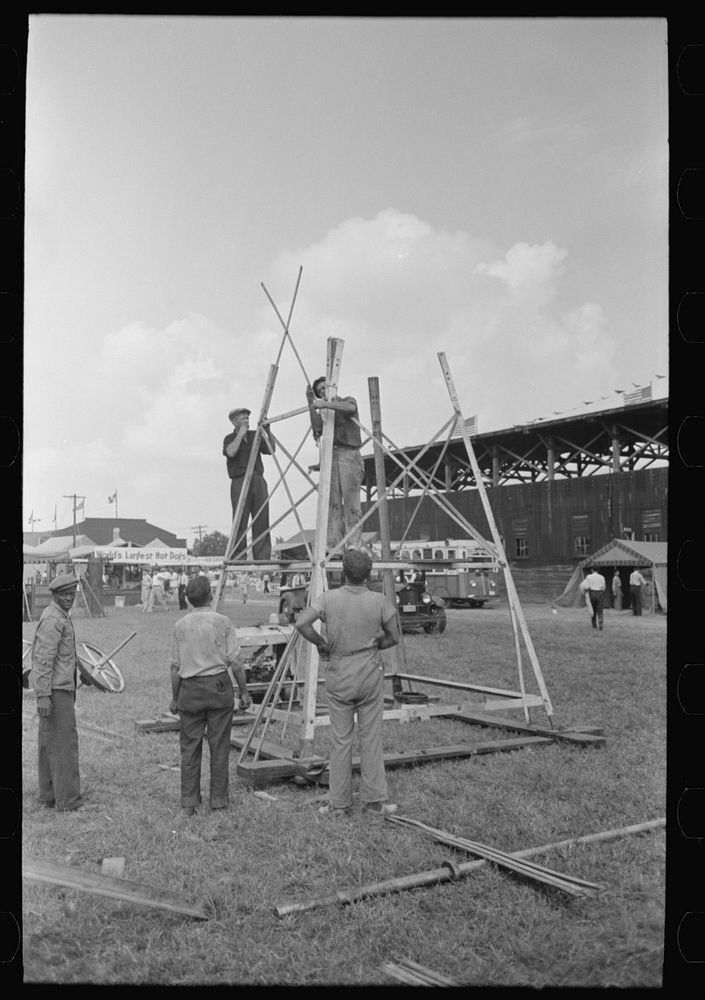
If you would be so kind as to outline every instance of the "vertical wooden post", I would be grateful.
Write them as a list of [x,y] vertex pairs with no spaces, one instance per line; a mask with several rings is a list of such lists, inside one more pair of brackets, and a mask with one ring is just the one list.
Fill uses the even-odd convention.
[[[320,443],[320,463],[317,512],[312,571],[307,603],[309,604],[327,588],[325,565],[327,547],[335,410],[322,409],[320,413],[323,421],[323,431]],[[299,750],[302,757],[310,756],[313,749],[314,728],[319,659],[316,646],[306,642],[303,654],[303,674],[304,686]],[[336,395],[344,345],[344,341],[337,338],[327,338],[326,391],[329,399]]]
[[[387,562],[392,559],[386,493],[386,480],[383,449],[381,445],[382,437],[381,407],[378,377],[369,377],[368,385],[374,446],[374,455],[377,486],[377,495],[380,503],[378,508],[382,559]],[[384,569],[383,574],[383,593],[396,608],[396,595],[393,569]],[[403,639],[399,646],[392,647],[391,651],[393,664],[393,671],[396,675],[400,670],[400,650],[404,659]],[[401,681],[394,677],[393,686],[395,691],[401,690]],[[401,625],[398,621],[400,637],[401,635]]]
[[492,486],[499,486],[500,471],[500,467],[498,449],[495,444],[492,448]]
[[611,431],[612,466],[612,472],[620,472],[620,443],[617,434],[617,430],[616,426],[612,426]]
[[555,449],[553,437],[549,437],[547,444],[547,477],[549,481],[553,481],[555,474]]

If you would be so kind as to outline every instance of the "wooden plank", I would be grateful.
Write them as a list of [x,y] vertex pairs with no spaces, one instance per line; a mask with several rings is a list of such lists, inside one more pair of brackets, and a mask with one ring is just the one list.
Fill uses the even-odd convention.
[[[466,743],[385,753],[384,758],[385,768],[401,767],[449,759],[456,759],[489,753],[516,750],[528,746],[549,744],[553,741],[549,738],[533,736],[474,743]],[[286,749],[273,744],[265,744],[261,755],[267,758],[253,762],[244,761],[237,764],[237,774],[260,783],[293,776],[302,772],[302,764],[279,754]],[[360,756],[353,756],[352,763],[353,771],[360,771]],[[235,744],[236,738],[231,737],[231,743]],[[323,774],[317,777],[325,777],[326,767]]]
[[502,689],[469,683],[447,680],[429,676],[404,673],[385,673],[385,679],[394,679],[395,676],[400,679],[451,689],[467,690],[500,697],[504,697],[513,699],[522,698],[522,692]]
[[214,914],[203,904],[193,904],[165,893],[148,885],[81,869],[75,866],[42,859],[23,853],[22,864],[22,876],[29,880],[76,889],[90,894],[99,895],[178,913],[202,919],[209,919]]
[[[486,701],[481,704],[481,708],[483,712],[498,711],[502,711],[511,709],[524,708],[524,702],[520,699],[512,699],[503,701]],[[533,695],[527,695],[525,704],[528,708],[543,706],[543,701],[539,696]]]
[[482,713],[454,712],[449,714],[454,718],[474,724],[510,730],[522,733],[547,736],[557,741],[566,742],[578,745],[593,746],[604,746],[607,740],[602,736],[591,735],[584,733],[568,732],[500,718],[482,715]]

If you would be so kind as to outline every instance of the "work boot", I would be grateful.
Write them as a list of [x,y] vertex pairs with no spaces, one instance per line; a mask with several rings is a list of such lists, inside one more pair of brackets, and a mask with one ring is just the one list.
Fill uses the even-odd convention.
[[322,805],[318,810],[319,814],[323,816],[343,816],[350,817],[352,814],[352,807],[336,808],[331,807],[330,804]]
[[392,815],[398,811],[398,805],[390,802],[373,802],[364,804],[363,811],[384,815]]

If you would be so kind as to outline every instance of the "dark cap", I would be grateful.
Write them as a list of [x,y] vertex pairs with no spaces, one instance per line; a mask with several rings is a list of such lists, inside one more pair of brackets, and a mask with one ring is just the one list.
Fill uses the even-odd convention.
[[228,417],[230,419],[237,414],[244,413],[248,415],[251,413],[251,410],[246,408],[234,408],[229,412]]
[[77,587],[79,580],[74,574],[59,574],[49,585],[49,590],[53,593],[60,593],[71,589]]

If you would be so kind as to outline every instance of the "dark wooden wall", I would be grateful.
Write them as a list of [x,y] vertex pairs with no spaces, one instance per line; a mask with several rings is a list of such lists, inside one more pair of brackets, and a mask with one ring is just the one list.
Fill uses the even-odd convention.
[[[644,540],[645,515],[660,511],[661,527],[658,540],[667,541],[668,468],[657,468],[521,485],[510,485],[488,488],[487,492],[491,508],[503,540],[508,559],[512,565],[539,566],[554,564],[577,564],[587,554],[576,553],[573,536],[579,531],[589,537],[589,551],[595,551],[616,537],[623,537],[624,527],[632,528],[634,541]],[[465,532],[428,495],[423,501],[407,535],[411,540],[427,537],[431,540],[465,537]],[[487,539],[492,539],[480,497],[476,489],[443,494],[464,517]],[[419,499],[413,496],[387,501],[391,540],[400,540]],[[515,557],[515,536],[525,531],[529,555],[520,559]],[[365,524],[368,531],[378,530],[378,516],[376,511]],[[573,518],[583,516],[585,526],[578,529]]]

